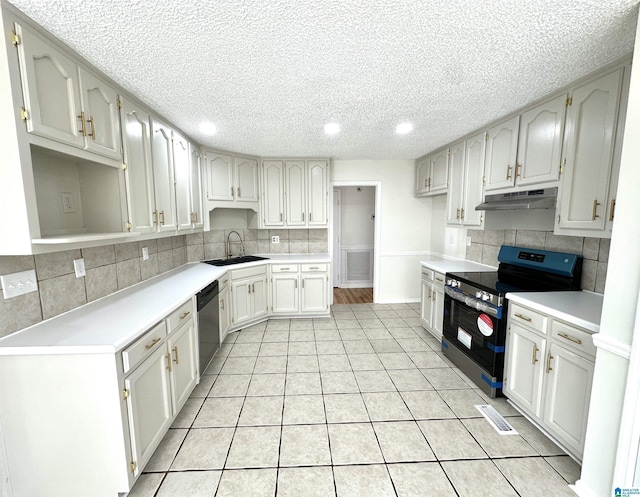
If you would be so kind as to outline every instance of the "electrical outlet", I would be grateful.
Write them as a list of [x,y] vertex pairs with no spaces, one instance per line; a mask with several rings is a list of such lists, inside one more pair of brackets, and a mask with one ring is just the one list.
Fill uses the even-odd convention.
[[74,265],[75,272],[76,278],[79,278],[85,276],[85,269],[84,260],[85,259],[81,258],[73,261]]
[[142,250],[142,254],[143,260],[148,260],[149,258],[149,254],[148,247],[143,247]]
[[471,246],[471,238],[472,237],[468,236],[466,238],[466,246]]
[[62,193],[61,193],[63,208],[63,213],[74,213],[75,209],[73,195],[72,193],[64,192]]
[[279,244],[280,242],[279,236],[276,235],[271,237],[271,243],[275,244]]
[[12,298],[24,294],[36,291],[38,288],[35,270],[29,270],[0,276],[0,280],[2,287],[4,299]]

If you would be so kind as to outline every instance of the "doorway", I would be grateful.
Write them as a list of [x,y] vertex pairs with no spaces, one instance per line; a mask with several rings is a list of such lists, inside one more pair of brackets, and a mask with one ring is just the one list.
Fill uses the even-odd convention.
[[333,280],[334,294],[334,304],[374,303],[374,287],[375,275],[374,271],[376,231],[376,186],[368,185],[343,185],[334,187],[333,194],[333,241],[332,246],[334,266]]

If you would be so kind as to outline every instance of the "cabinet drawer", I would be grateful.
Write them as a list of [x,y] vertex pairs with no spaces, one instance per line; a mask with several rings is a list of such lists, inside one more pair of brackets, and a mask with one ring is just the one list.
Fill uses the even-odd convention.
[[436,285],[444,286],[444,282],[445,278],[444,274],[435,272],[433,276],[434,281]]
[[558,344],[577,351],[592,357],[595,357],[596,353],[596,348],[593,342],[593,337],[591,333],[559,321],[552,320],[551,331],[552,336]]
[[301,271],[304,272],[326,272],[327,270],[327,264],[319,264],[315,263],[317,264],[305,264],[301,265]]
[[232,281],[245,278],[257,276],[266,275],[266,271],[267,265],[260,265],[262,266],[251,267],[233,270],[231,276]]
[[298,268],[299,269],[297,264],[286,264],[282,265],[280,264],[275,264],[271,266],[271,269],[272,273],[294,273],[298,272]]
[[230,280],[230,274],[226,274],[223,276],[218,280],[219,284],[219,292],[220,292],[225,289],[228,285]]
[[434,277],[435,273],[433,270],[423,267],[422,268],[422,279],[430,282],[434,281]]
[[512,321],[525,326],[542,333],[546,333],[548,317],[545,315],[521,306],[517,304],[510,303],[509,317]]
[[162,341],[167,336],[167,329],[165,321],[162,321],[122,352],[124,374],[131,370],[145,358],[152,353],[161,345]]
[[194,315],[195,311],[193,304],[193,300],[189,300],[182,305],[167,317],[168,328],[167,332],[169,334],[180,326],[182,322],[184,322],[188,319]]

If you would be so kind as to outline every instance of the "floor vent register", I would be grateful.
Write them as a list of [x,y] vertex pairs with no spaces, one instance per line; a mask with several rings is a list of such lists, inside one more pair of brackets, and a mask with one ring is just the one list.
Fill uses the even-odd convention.
[[500,435],[517,435],[518,433],[504,418],[504,417],[495,410],[495,408],[489,405],[475,405],[475,406],[483,416],[493,427]]

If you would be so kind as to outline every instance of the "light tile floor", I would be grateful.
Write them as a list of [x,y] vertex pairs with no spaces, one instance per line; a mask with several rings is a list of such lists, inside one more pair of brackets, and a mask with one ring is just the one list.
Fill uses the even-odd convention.
[[[229,335],[128,497],[306,497],[447,496],[470,497],[557,497],[574,495],[567,485],[579,477],[579,466],[502,399],[491,400],[441,355],[439,343],[419,325],[418,304],[333,305],[331,319],[271,320]],[[521,434],[516,436],[499,436],[473,405],[491,403]]]

